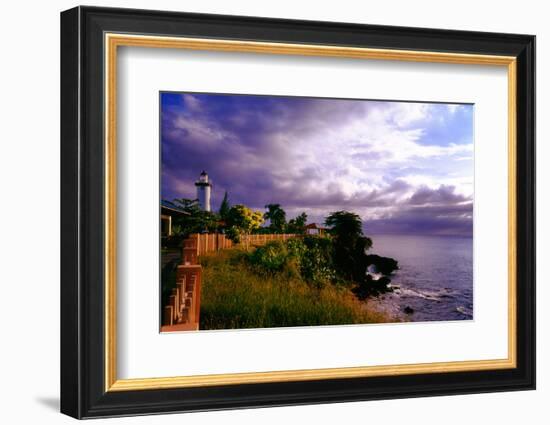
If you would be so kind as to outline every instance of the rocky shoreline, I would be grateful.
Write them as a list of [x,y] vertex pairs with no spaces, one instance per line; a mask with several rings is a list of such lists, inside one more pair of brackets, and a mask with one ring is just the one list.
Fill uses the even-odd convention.
[[387,292],[376,296],[372,296],[364,300],[365,309],[381,314],[388,317],[388,323],[399,322],[406,322],[410,321],[410,315],[401,309],[400,305],[395,298],[397,296],[392,292]]

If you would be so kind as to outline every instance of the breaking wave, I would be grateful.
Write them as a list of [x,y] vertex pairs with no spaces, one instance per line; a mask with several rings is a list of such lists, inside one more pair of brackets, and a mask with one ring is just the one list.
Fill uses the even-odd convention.
[[399,287],[399,288],[394,289],[394,293],[401,295],[403,297],[417,297],[422,298],[428,300],[436,301],[440,301],[444,298],[453,298],[453,293],[447,289],[443,289],[435,291],[424,291],[408,288],[403,288]]

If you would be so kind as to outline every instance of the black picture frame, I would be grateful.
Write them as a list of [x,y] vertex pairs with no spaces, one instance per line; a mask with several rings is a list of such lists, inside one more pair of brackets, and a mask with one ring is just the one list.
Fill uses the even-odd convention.
[[[274,406],[535,389],[535,36],[525,35],[381,26],[153,11],[88,7],[77,7],[61,13],[61,412],[76,418],[83,418],[269,406]],[[511,369],[300,381],[113,392],[105,391],[104,287],[105,255],[104,216],[105,200],[104,104],[104,36],[105,32],[175,36],[355,47],[514,56],[517,62],[517,269],[522,271],[517,276],[517,367]]]

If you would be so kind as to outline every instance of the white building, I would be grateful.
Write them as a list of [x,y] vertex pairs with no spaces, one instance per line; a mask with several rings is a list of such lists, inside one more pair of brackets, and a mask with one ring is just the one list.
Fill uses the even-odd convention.
[[211,211],[211,190],[212,186],[211,182],[209,182],[208,178],[208,174],[203,170],[200,175],[199,180],[194,183],[197,189],[197,198],[199,202],[200,207],[205,211]]

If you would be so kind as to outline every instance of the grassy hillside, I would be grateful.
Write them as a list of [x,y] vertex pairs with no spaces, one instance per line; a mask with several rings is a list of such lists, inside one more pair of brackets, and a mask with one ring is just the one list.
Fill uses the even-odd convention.
[[250,254],[238,249],[231,249],[208,255],[201,256],[200,261],[203,266],[203,278],[201,302],[200,329],[225,329],[352,324],[387,322],[391,320],[379,313],[367,311],[364,304],[357,300],[348,287],[335,285],[314,285],[307,283],[299,273],[294,272],[292,267],[272,273],[259,273],[257,268],[250,261]]

